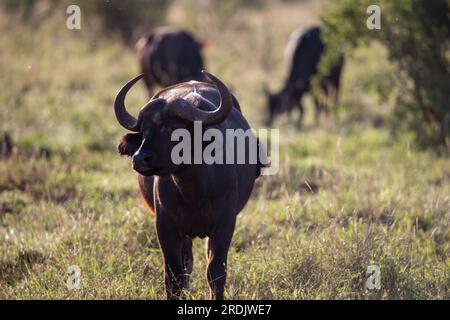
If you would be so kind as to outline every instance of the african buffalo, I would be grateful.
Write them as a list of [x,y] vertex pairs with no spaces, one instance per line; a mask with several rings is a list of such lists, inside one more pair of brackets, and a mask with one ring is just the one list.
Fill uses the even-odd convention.
[[[303,121],[304,109],[301,100],[303,95],[310,91],[310,82],[312,77],[316,74],[319,61],[325,49],[325,46],[320,37],[321,31],[319,27],[312,27],[305,30],[297,29],[290,35],[285,55],[288,66],[288,75],[281,90],[277,94],[270,93],[266,86],[263,87],[267,97],[267,106],[269,114],[267,125],[270,125],[278,114],[285,112],[291,112],[294,107],[298,107],[300,114],[300,125]],[[332,67],[328,75],[321,78],[320,85],[326,97],[331,96],[335,105],[338,98],[340,78],[344,60],[341,54],[339,59]],[[326,102],[314,96],[313,97],[316,109],[315,115],[318,120],[322,111],[328,111],[328,107]]]
[[[248,161],[222,164],[218,163],[208,164],[204,162],[193,164],[188,163],[174,164],[171,152],[177,142],[172,141],[171,135],[177,128],[187,130],[192,136],[195,126],[201,121],[203,128],[214,128],[223,135],[229,129],[251,129],[241,111],[238,102],[221,81],[211,74],[203,72],[213,83],[193,81],[178,84],[162,90],[151,98],[141,109],[137,119],[127,112],[124,103],[127,92],[143,75],[137,77],[127,83],[116,96],[114,107],[117,120],[125,128],[134,132],[123,137],[118,147],[120,154],[132,157],[133,169],[139,173],[138,180],[141,192],[146,203],[155,212],[157,233],[164,260],[164,276],[167,299],[177,299],[188,283],[188,277],[193,268],[192,239],[196,237],[207,237],[206,252],[208,263],[206,274],[212,299],[223,299],[228,251],[234,230],[237,214],[243,209],[251,194],[255,180],[260,174],[260,170],[263,165],[258,162],[253,164]],[[230,152],[227,139],[222,145],[224,154]],[[249,139],[256,139],[252,132]],[[235,150],[234,157],[240,152]]]
[[201,72],[204,68],[204,64],[201,49],[203,44],[186,31],[171,27],[161,27],[155,29],[147,36],[140,39],[136,44],[142,72],[145,74],[144,78],[147,88],[150,93],[155,84],[164,87],[190,80],[204,80],[203,76]]

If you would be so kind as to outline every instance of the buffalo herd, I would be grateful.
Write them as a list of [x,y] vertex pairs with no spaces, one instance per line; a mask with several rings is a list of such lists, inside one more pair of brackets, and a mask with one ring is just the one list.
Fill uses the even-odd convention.
[[[129,81],[119,90],[114,103],[115,116],[120,125],[131,132],[123,136],[118,147],[119,153],[130,157],[133,169],[138,173],[138,184],[144,200],[156,217],[156,230],[163,258],[165,288],[168,300],[183,298],[183,289],[188,288],[188,280],[193,267],[192,241],[194,237],[207,238],[206,247],[207,268],[206,275],[212,299],[223,299],[227,270],[227,257],[238,213],[243,209],[249,198],[256,180],[267,163],[260,151],[265,149],[250,128],[236,98],[222,81],[206,71],[202,54],[202,42],[189,33],[179,29],[165,27],[156,29],[138,41],[136,46],[142,74]],[[283,112],[289,112],[296,106],[303,116],[302,96],[311,91],[311,79],[317,72],[317,66],[325,48],[320,36],[320,27],[315,27],[304,30],[296,30],[289,39],[287,49],[288,73],[280,92],[271,93],[266,89],[268,111],[267,116],[269,126],[277,115]],[[213,142],[222,142],[214,151],[215,156],[232,154],[230,162],[220,161],[208,164],[204,161],[173,163],[173,151],[177,142],[173,138],[174,132],[183,132],[195,136],[199,122],[202,132],[213,129],[216,135]],[[143,78],[151,99],[144,104],[136,118],[124,107],[126,94],[136,82]],[[343,61],[342,55],[327,75],[320,78],[319,83],[326,96],[333,96],[332,100],[336,104]],[[239,150],[232,144],[236,136],[229,138],[226,133],[230,130],[245,132],[246,147],[256,142],[256,161],[239,161]],[[329,107],[313,95],[317,115]],[[154,94],[152,89],[157,85],[164,88]],[[196,154],[196,147],[193,141],[193,149],[187,153]],[[201,154],[206,147],[202,144],[199,149]]]

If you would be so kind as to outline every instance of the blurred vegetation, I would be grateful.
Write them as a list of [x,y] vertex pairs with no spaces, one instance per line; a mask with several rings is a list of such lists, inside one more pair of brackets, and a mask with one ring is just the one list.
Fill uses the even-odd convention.
[[108,35],[120,34],[120,36],[127,45],[132,45],[135,38],[145,32],[147,29],[164,23],[165,12],[171,3],[171,0],[129,0],[125,1],[117,0],[79,0],[75,2],[68,0],[59,1],[57,0],[27,0],[23,1],[7,0],[3,0],[0,4],[6,10],[17,14],[22,18],[24,22],[35,24],[41,20],[52,15],[56,11],[65,12],[65,8],[72,3],[80,6],[83,26],[86,23],[84,27],[93,28],[97,25],[99,25],[103,34]]
[[[415,133],[416,142],[423,147],[433,147],[440,146],[450,153],[450,43],[449,4],[447,0],[426,1],[428,0],[377,1],[381,11],[381,30],[369,30],[366,26],[366,20],[369,16],[365,10],[374,1],[366,0],[344,0],[336,3],[323,18],[326,40],[328,47],[327,55],[321,64],[322,73],[326,71],[339,52],[344,51],[348,54],[358,46],[365,45],[372,41],[378,41],[387,49],[389,60],[394,63],[398,71],[380,78],[375,86],[383,100],[395,95],[396,106],[391,119],[391,127],[397,136],[408,129]],[[395,81],[388,81],[393,77]]]

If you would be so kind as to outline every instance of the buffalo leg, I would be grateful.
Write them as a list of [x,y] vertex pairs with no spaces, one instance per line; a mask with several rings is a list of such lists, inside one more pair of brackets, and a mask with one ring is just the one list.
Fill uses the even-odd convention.
[[333,98],[333,107],[337,107],[339,100],[339,87],[335,85],[332,86]]
[[153,83],[151,79],[147,76],[145,78],[144,76],[145,85],[150,98],[154,95],[152,93],[153,91]]
[[174,300],[181,298],[181,293],[185,285],[185,276],[183,271],[182,254],[182,238],[178,234],[172,224],[161,214],[157,214],[157,220],[156,218],[158,239],[159,241],[163,256],[164,264],[164,280],[167,299]]
[[319,97],[315,96],[313,97],[315,108],[315,115],[314,117],[316,125],[319,123],[321,116],[322,112],[324,109],[323,103]]
[[328,116],[330,111],[330,107],[332,104],[333,99],[334,101],[334,91],[330,83],[327,83],[327,84],[324,89],[325,97],[324,105],[323,109],[326,116],[327,118]]
[[185,278],[184,282],[187,289],[189,286],[189,279],[193,269],[193,262],[192,243],[192,239],[186,237],[183,241],[181,255],[182,253],[182,261]]
[[302,103],[301,98],[297,100],[294,100],[294,104],[298,109],[300,113],[299,123],[299,127],[301,128],[303,124],[304,116],[304,108]]
[[208,262],[206,273],[210,290],[210,299],[219,300],[224,300],[224,289],[226,280],[227,264],[227,256],[234,229],[235,221],[234,219],[226,228],[224,225],[220,232],[208,238],[206,246],[206,251]]

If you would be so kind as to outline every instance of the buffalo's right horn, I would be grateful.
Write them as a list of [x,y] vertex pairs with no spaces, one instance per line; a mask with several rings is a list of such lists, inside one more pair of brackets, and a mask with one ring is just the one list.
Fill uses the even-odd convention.
[[139,125],[139,121],[134,117],[126,110],[125,103],[125,98],[127,93],[134,84],[139,80],[144,77],[144,74],[141,74],[128,82],[123,86],[117,94],[114,103],[114,109],[116,117],[119,123],[125,128],[131,131],[138,132],[140,131]]

